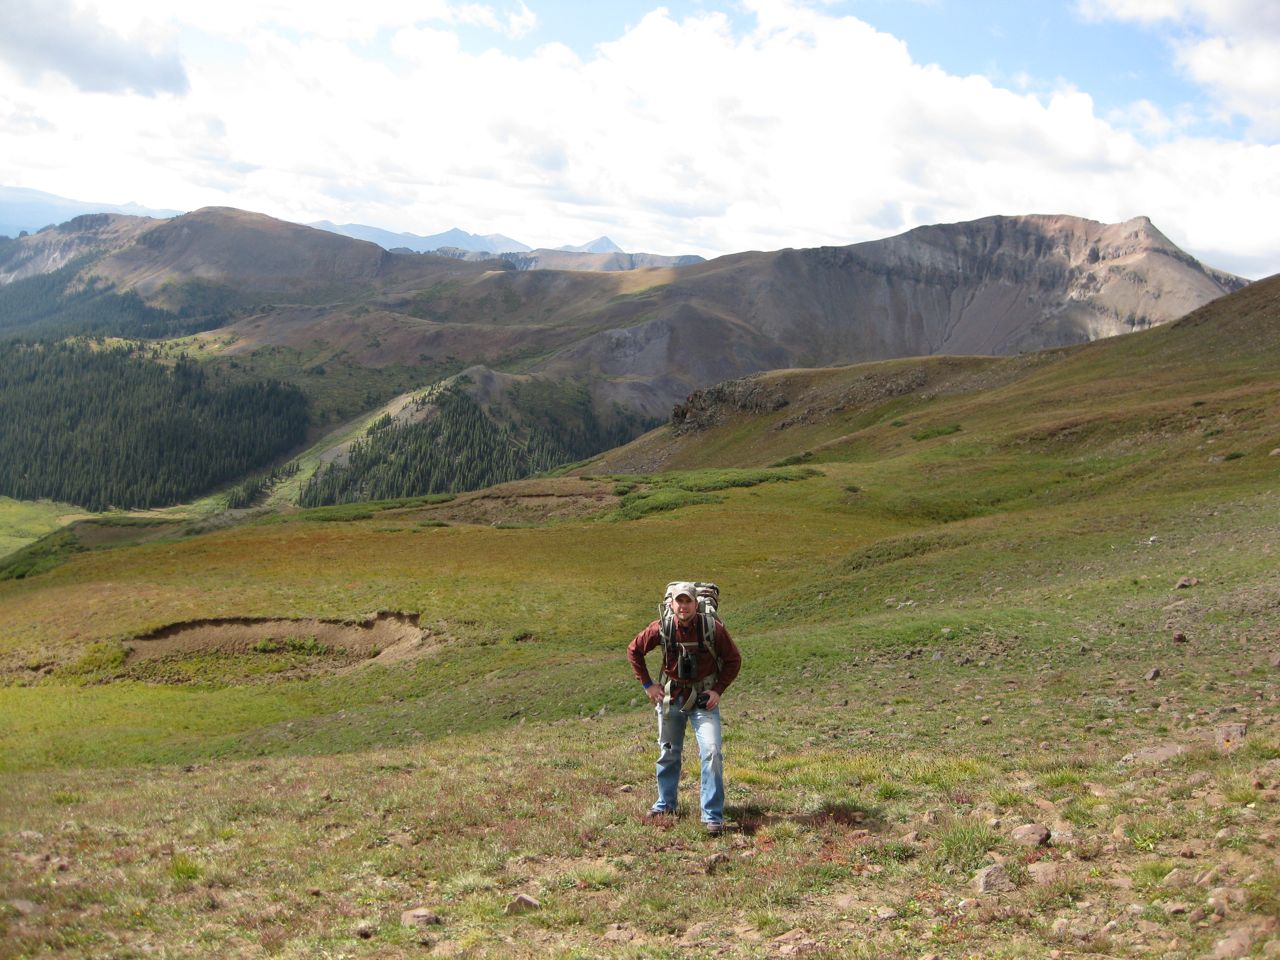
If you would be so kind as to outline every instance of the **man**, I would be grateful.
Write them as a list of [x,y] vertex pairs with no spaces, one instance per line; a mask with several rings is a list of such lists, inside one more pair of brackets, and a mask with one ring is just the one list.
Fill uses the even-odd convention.
[[[718,834],[724,829],[724,793],[721,722],[718,703],[741,669],[741,655],[721,621],[713,619],[712,636],[705,636],[704,618],[699,615],[696,584],[690,582],[676,582],[669,590],[667,602],[673,615],[664,644],[662,619],[653,621],[632,640],[626,653],[633,669],[658,713],[659,755],[656,766],[657,800],[648,815],[675,814],[686,726],[691,722],[699,748],[701,767],[700,805],[702,822],[709,833]],[[662,645],[663,661],[658,684],[652,680],[644,655]]]

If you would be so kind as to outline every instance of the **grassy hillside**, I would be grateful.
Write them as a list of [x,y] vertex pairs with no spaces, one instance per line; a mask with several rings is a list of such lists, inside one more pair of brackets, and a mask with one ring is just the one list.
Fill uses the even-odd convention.
[[[1264,281],[1170,327],[1077,349],[1004,360],[937,359],[773,374],[705,398],[676,437],[668,426],[578,472],[459,496],[320,509],[202,533],[177,530],[82,545],[42,574],[0,584],[0,953],[72,956],[169,956],[970,957],[1262,955],[1280,908],[1280,660],[1276,544],[1280,542],[1279,286]],[[700,835],[695,809],[657,827],[640,821],[652,795],[652,718],[621,654],[670,578],[714,578],[747,665],[724,701],[729,812],[738,829],[715,840]],[[1034,821],[1053,831],[1047,846],[1021,846],[1012,831]],[[975,891],[976,872],[1000,863],[1010,890]],[[418,930],[400,924],[401,912],[424,905],[441,921]],[[507,909],[520,892],[540,901],[528,914]]]
[[69,517],[77,514],[77,508],[67,504],[60,504],[47,501],[21,501],[6,497],[0,497],[0,558],[16,549],[57,529]]

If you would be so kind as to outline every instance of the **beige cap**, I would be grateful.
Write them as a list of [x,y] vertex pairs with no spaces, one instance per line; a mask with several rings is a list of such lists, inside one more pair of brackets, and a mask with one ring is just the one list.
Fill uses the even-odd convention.
[[694,582],[673,582],[668,589],[668,596],[672,598],[677,598],[683,595],[695,600],[697,599],[697,590]]

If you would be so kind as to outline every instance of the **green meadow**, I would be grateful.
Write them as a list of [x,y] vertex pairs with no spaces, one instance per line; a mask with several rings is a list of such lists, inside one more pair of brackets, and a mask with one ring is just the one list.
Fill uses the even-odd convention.
[[[0,583],[0,956],[137,957],[1154,957],[1273,956],[1280,901],[1280,454],[1280,319],[1273,286],[1262,283],[1166,328],[1079,348],[1005,360],[929,359],[765,376],[789,402],[767,415],[727,409],[711,428],[674,435],[669,426],[567,473],[462,495],[95,533],[77,524],[74,545],[44,540],[39,568]],[[744,672],[723,700],[730,832],[707,838],[697,824],[695,769],[686,768],[680,815],[662,824],[642,820],[653,796],[654,720],[622,652],[655,612],[665,582],[686,577],[719,583],[724,619],[744,652]],[[382,611],[416,615],[420,638],[374,658],[339,646]],[[1013,831],[1034,822],[1050,829],[1048,842],[1026,846]],[[272,637],[231,640],[269,620]],[[431,922],[402,923],[402,912],[421,906]]]
[[47,501],[20,501],[7,497],[0,497],[0,558],[52,532],[64,523],[66,517],[84,513],[78,507]]

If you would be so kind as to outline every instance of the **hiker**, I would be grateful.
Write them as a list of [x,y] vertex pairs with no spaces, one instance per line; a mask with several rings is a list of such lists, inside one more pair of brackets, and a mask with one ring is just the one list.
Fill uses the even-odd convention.
[[[659,754],[656,766],[657,800],[647,816],[675,814],[686,726],[691,722],[698,743],[701,766],[700,806],[702,823],[709,833],[718,834],[724,829],[724,792],[721,721],[718,701],[741,670],[741,655],[729,633],[714,613],[718,591],[713,585],[678,581],[669,585],[661,616],[636,635],[626,651],[633,670],[657,711]],[[662,666],[658,684],[653,681],[644,657],[649,651],[663,646]],[[700,609],[699,586],[705,591]]]

